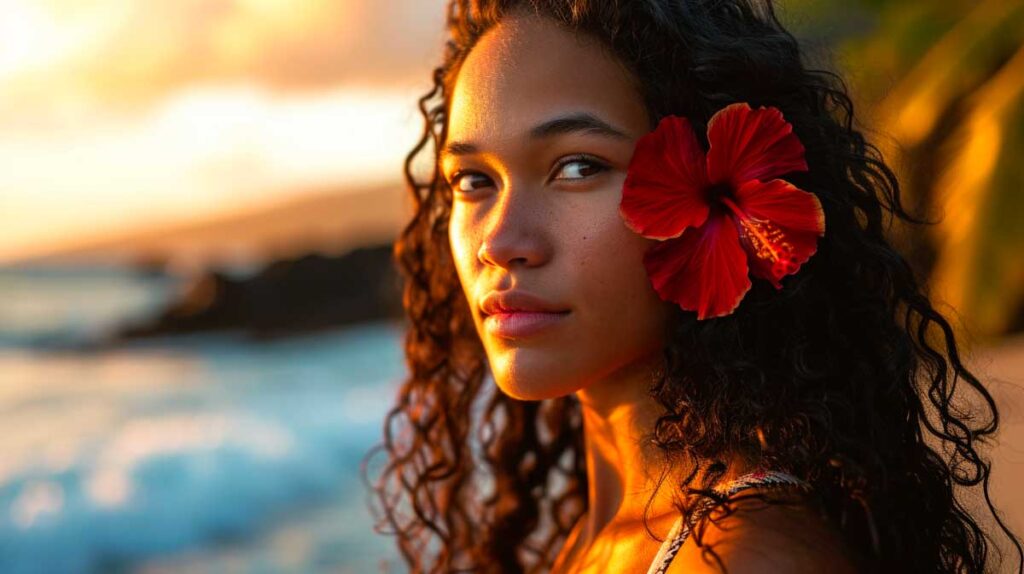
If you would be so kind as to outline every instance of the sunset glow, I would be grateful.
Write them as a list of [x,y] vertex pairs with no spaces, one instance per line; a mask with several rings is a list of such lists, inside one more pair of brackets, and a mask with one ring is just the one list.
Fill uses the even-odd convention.
[[[401,163],[422,127],[415,99],[429,87],[429,60],[423,55],[406,57],[400,44],[372,41],[373,14],[360,2],[241,0],[215,8],[210,2],[169,0],[141,3],[124,0],[0,0],[0,153],[5,165],[0,172],[0,222],[6,233],[0,248],[0,263],[115,229],[130,229],[183,220],[332,186],[341,189],[401,178]],[[422,6],[397,18],[422,18],[422,11],[441,17],[436,5]]]

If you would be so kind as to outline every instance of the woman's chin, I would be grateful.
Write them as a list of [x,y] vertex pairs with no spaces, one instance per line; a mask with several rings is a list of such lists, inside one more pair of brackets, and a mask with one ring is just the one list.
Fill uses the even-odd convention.
[[566,379],[554,380],[548,377],[529,379],[518,378],[514,379],[507,379],[499,377],[495,380],[500,391],[512,398],[525,401],[537,401],[557,398],[571,394],[579,389],[579,385],[567,384]]

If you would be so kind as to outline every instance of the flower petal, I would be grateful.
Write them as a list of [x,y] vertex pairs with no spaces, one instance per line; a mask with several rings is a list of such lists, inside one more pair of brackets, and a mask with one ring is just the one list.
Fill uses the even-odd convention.
[[733,214],[739,226],[740,241],[747,254],[751,272],[754,276],[770,281],[777,289],[781,289],[780,278],[794,273],[817,251],[817,237],[825,235],[824,211],[817,196],[780,179],[763,182],[755,180],[749,181],[736,190]]
[[730,182],[735,188],[752,179],[767,180],[795,171],[807,171],[808,167],[804,155],[805,149],[792,129],[792,125],[784,120],[781,111],[774,107],[760,107],[753,111],[748,104],[744,102],[730,104],[713,115],[708,124],[709,149],[707,155],[707,176],[712,183]]
[[619,212],[625,223],[632,230],[648,238],[663,239],[678,237],[688,227],[701,225],[707,219],[709,208],[703,192],[706,185],[704,153],[687,119],[677,116],[666,116],[660,120],[656,129],[638,139],[623,186]]
[[731,218],[723,211],[711,212],[705,223],[699,227],[686,230],[680,237],[661,242],[651,247],[644,256],[644,263],[653,286],[663,300],[675,302],[684,309],[696,311],[699,319],[728,315],[735,309],[751,286],[745,252],[740,245],[737,228]]

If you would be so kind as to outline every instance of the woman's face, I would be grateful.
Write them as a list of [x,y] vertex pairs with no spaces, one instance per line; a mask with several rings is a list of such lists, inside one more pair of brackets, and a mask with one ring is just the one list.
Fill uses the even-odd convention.
[[[636,140],[650,130],[648,114],[626,71],[593,41],[573,34],[546,19],[532,15],[508,16],[479,40],[460,69],[452,91],[447,140],[441,158],[442,173],[453,189],[449,239],[458,273],[496,382],[503,392],[517,399],[536,400],[566,395],[623,372],[661,352],[670,306],[653,291],[641,260],[651,242],[626,228],[618,213],[621,189]],[[536,300],[505,299],[505,307],[548,311],[486,314],[485,297],[496,292],[531,294]]]

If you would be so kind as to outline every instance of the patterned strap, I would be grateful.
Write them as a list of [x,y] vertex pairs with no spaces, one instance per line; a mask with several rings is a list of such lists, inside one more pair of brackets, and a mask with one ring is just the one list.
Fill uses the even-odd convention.
[[[714,500],[707,498],[695,509],[690,520],[684,525],[682,517],[677,520],[662,544],[649,569],[647,574],[664,574],[673,559],[689,535],[691,527],[699,521],[715,504]],[[758,470],[743,475],[727,483],[713,487],[715,492],[729,496],[745,489],[757,487],[788,486],[795,486],[807,490],[811,490],[811,485],[805,481],[782,471]]]

